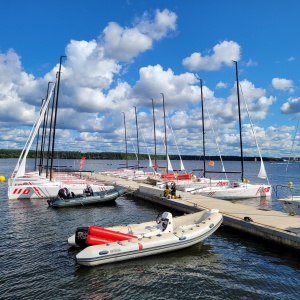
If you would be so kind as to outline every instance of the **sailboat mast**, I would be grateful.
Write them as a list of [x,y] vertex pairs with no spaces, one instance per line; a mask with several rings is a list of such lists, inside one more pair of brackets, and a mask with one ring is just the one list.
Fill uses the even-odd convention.
[[154,134],[154,152],[155,164],[154,168],[156,173],[157,171],[157,155],[156,150],[157,152],[156,145],[156,134],[155,119],[154,104],[154,100],[152,99],[151,98],[152,102],[153,118]]
[[[52,127],[54,111],[55,101],[56,97],[57,85],[57,80],[54,86],[54,90],[52,102],[51,116],[49,128],[48,146],[47,152],[47,156],[46,173],[46,178],[48,178],[49,168],[50,150],[51,143],[52,131]],[[50,107],[50,103],[49,101],[49,105]],[[52,157],[51,158],[52,160]]]
[[[50,100],[47,108],[46,117],[46,126],[45,135],[43,149],[43,153],[45,153],[46,138],[47,136],[48,120],[49,116],[50,104]],[[46,178],[48,175],[48,171],[46,168]],[[47,157],[47,161],[46,164],[48,168],[48,155]],[[48,83],[52,83],[54,82],[50,82]]]
[[125,136],[125,140],[126,154],[126,167],[128,170],[128,156],[127,145],[127,141],[126,126],[125,114],[126,113],[122,112],[124,116],[124,124]]
[[[34,171],[36,171],[37,167],[38,150],[39,138],[40,128],[38,129],[37,138],[36,148],[35,155],[35,162]],[[42,99],[42,103],[41,108],[42,109],[43,104],[44,100],[45,99]]]
[[199,79],[200,83],[201,93],[201,100],[202,116],[202,127],[203,143],[203,161],[204,165],[203,172],[203,177],[206,177],[206,162],[205,145],[205,135],[204,118],[204,109],[203,94],[202,79]]
[[241,167],[241,179],[242,183],[244,179],[244,164],[243,151],[242,138],[242,134],[241,117],[240,102],[239,85],[238,72],[238,68],[237,61],[232,61],[235,63],[236,71],[236,80],[237,92],[238,106],[239,124],[240,145]]
[[53,163],[54,155],[55,134],[56,132],[57,114],[58,102],[59,91],[60,83],[60,76],[61,72],[62,58],[67,57],[65,56],[60,56],[60,62],[58,74],[57,87],[56,99],[55,108],[54,120],[53,129],[53,133],[52,150],[51,158],[50,175],[50,180],[52,180]]
[[[166,156],[166,160],[168,159],[168,155],[167,142],[166,126],[165,108],[164,99],[164,95],[162,92],[161,94],[163,98],[163,106],[164,118],[164,122],[165,138],[165,142]],[[167,162],[166,172],[168,175],[168,164]]]
[[136,125],[137,141],[137,147],[138,153],[137,155],[138,171],[140,167],[139,154],[139,141],[138,130],[137,115],[137,111],[135,106],[134,105],[135,111]]
[[[47,125],[46,121],[47,113],[49,106],[50,102],[49,102],[46,110],[44,116],[43,124],[42,137],[40,152],[40,162],[39,175],[41,175],[43,171],[44,157],[44,150],[46,135],[46,131]],[[48,98],[49,92],[49,88],[51,83],[54,83],[52,82],[48,82],[48,85],[46,99]]]
[[[42,133],[42,137],[40,151],[40,160],[39,175],[41,175],[43,170],[43,159],[44,155],[43,151],[43,147],[45,135],[45,124],[46,114],[46,110],[45,112],[43,122]],[[48,98],[49,84],[48,82],[48,87],[46,99]]]

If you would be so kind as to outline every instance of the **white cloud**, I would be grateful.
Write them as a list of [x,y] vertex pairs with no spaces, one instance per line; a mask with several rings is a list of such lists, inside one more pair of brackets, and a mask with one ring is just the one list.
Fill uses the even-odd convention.
[[272,84],[275,89],[286,91],[289,91],[289,93],[293,93],[294,91],[294,84],[292,80],[285,79],[283,78],[273,78],[272,80]]
[[227,83],[225,83],[221,81],[216,85],[216,88],[221,89],[222,89],[227,87]]
[[[0,113],[0,118],[1,122],[10,122],[14,123],[20,121],[26,124],[30,124],[35,117],[36,112],[39,111],[32,104],[37,104],[36,96],[38,83],[32,75],[26,73],[22,70],[20,58],[13,50],[9,50],[6,54],[0,54],[0,102],[1,106]],[[39,107],[40,107],[42,99],[40,97],[39,102]]]
[[257,66],[257,62],[256,62],[251,59],[246,63],[247,68],[248,67],[253,66]]
[[288,101],[283,104],[280,109],[283,114],[296,114],[300,113],[300,97],[296,97],[298,98],[289,98]]
[[[190,72],[180,73],[175,66],[164,67],[160,64],[146,64],[135,71],[140,78],[127,83],[122,76],[128,69],[138,55],[154,47],[154,43],[177,31],[177,15],[167,10],[157,11],[153,19],[147,13],[130,28],[121,27],[118,23],[109,23],[99,39],[77,41],[72,39],[66,47],[67,58],[63,59],[59,103],[56,147],[61,150],[66,149],[89,151],[113,150],[124,151],[123,111],[126,112],[127,131],[134,139],[135,133],[135,118],[133,104],[138,107],[138,120],[149,147],[153,144],[153,131],[151,97],[154,101],[157,126],[158,151],[164,153],[163,139],[164,135],[162,101],[162,97],[160,93],[164,93],[167,114],[181,151],[186,154],[202,153],[201,149],[201,96],[199,82],[196,75]],[[36,78],[22,69],[21,58],[11,49],[5,54],[0,54],[0,117],[2,128],[0,147],[9,143],[11,148],[22,148],[29,134],[28,125],[32,125],[38,114],[41,103],[41,99],[45,97],[48,81],[54,81],[59,66],[58,64],[42,78]],[[207,145],[211,155],[216,154],[216,149],[210,125],[212,121],[221,142],[225,154],[232,153],[234,147],[238,148],[237,113],[236,89],[233,84],[220,81],[216,87],[222,90],[223,98],[216,98],[214,91],[203,84],[203,93],[211,118],[210,122],[205,109],[205,117]],[[223,66],[233,66],[232,60],[240,61],[241,47],[234,41],[225,41],[218,44],[206,55],[195,53],[183,60],[184,65],[192,70],[200,69],[210,71],[219,69]],[[249,80],[244,80],[240,82],[252,118],[259,121],[265,119],[270,108],[277,99],[264,89],[255,87]],[[258,133],[262,146],[269,147],[275,139],[277,129],[264,129],[260,127]],[[300,110],[299,99],[295,98],[282,106],[282,113],[292,113]],[[274,87],[283,90],[293,89],[293,81],[278,79],[274,81]],[[250,147],[253,143],[248,136],[247,113],[243,108],[242,113],[245,135],[245,145]],[[172,132],[168,130],[171,153],[177,153]],[[280,138],[287,138],[283,130]],[[250,58],[248,65],[254,64]],[[280,148],[283,143],[276,143]],[[22,125],[23,129],[15,129]]]
[[139,99],[143,96],[141,95],[146,95],[146,98],[151,98],[156,97],[152,95],[154,95],[158,98],[163,97],[159,94],[163,92],[168,103],[168,108],[184,108],[186,105],[186,101],[199,101],[200,97],[200,92],[198,95],[199,88],[194,89],[196,88],[192,85],[198,81],[195,75],[191,73],[187,73],[176,75],[174,73],[170,68],[165,71],[159,64],[155,66],[151,66],[140,68],[140,79],[136,83],[132,90],[132,97]]
[[165,37],[171,32],[176,30],[177,29],[177,25],[176,23],[177,19],[177,15],[173,12],[169,11],[168,9],[164,9],[163,11],[156,10],[154,20],[152,21],[148,13],[144,13],[142,18],[141,20],[137,20],[136,25],[136,26],[140,31],[141,32],[146,34],[154,40],[160,40]]
[[102,37],[99,39],[103,40],[104,46],[104,52],[106,57],[126,62],[130,61],[141,53],[152,48],[153,42],[155,40],[159,40],[166,36],[170,31],[174,31],[176,28],[176,23],[177,15],[165,9],[161,12],[157,10],[153,21],[149,20],[148,14],[144,14],[143,18],[137,22],[134,28],[123,28],[113,21],[104,29]]
[[233,65],[232,60],[236,61],[240,60],[241,51],[240,47],[236,42],[230,41],[223,41],[213,47],[213,50],[211,55],[202,56],[202,54],[198,52],[193,53],[190,57],[185,58],[182,62],[184,66],[191,70],[201,70],[212,71],[219,70],[224,65],[228,66]]

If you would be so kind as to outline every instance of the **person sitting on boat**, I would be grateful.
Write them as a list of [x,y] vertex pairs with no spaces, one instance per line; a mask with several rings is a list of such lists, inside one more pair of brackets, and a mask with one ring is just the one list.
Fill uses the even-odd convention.
[[64,199],[67,199],[71,197],[70,190],[69,192],[68,188],[61,188],[58,193],[58,196]]
[[85,188],[84,193],[88,194],[86,195],[89,196],[93,196],[94,192],[93,194],[93,190],[92,187],[88,184],[87,183],[86,190]]

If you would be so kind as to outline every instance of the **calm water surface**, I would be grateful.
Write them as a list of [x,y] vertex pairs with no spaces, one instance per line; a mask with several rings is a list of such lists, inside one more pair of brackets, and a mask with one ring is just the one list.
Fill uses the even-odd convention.
[[[45,200],[7,200],[7,182],[0,184],[0,221],[2,232],[0,239],[0,299],[173,299],[300,299],[300,263],[299,254],[243,236],[223,226],[214,234],[202,242],[188,249],[141,259],[89,268],[76,265],[74,259],[76,252],[67,246],[67,238],[75,232],[77,226],[88,225],[111,226],[152,220],[165,209],[141,201],[121,197],[117,199],[115,204],[89,207],[58,209],[49,208]],[[293,181],[295,185],[300,185],[300,164],[291,164],[286,173],[286,165],[274,164],[265,164],[271,184],[285,184],[289,181]],[[86,160],[84,168],[97,171],[108,169],[114,169],[119,166],[117,161],[92,161]],[[13,159],[1,159],[0,164],[0,175],[9,178],[17,160]],[[247,162],[245,178],[255,178],[260,164],[254,162]],[[238,170],[239,164],[235,162],[225,162],[226,170]],[[273,210],[282,210],[274,197],[267,203]],[[186,169],[195,167],[199,162],[185,162]],[[78,167],[79,161],[68,161],[68,165]],[[257,201],[246,201],[247,205],[260,205]],[[29,159],[28,166],[32,168],[34,161]],[[174,211],[174,215],[180,214]],[[217,162],[215,168],[219,167]]]

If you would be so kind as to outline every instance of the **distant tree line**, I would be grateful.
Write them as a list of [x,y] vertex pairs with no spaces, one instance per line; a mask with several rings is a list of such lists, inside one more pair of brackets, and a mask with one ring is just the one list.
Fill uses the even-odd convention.
[[[85,153],[78,151],[54,151],[54,159],[81,159],[82,157],[86,157],[86,159],[94,159],[117,160],[126,160],[126,153],[118,152],[89,152]],[[14,150],[0,149],[0,158],[18,158],[20,155],[22,150]],[[203,160],[203,156],[195,155],[181,155],[182,160]],[[222,160],[227,161],[239,161],[241,157],[237,156],[222,156]],[[263,157],[263,161],[282,161],[282,158],[277,158]],[[127,153],[127,160],[136,160],[136,153]],[[27,157],[30,158],[36,158],[36,151],[30,150]],[[206,159],[216,161],[220,160],[220,156],[207,156]],[[139,157],[140,160],[147,160],[149,155],[145,154],[140,154]],[[180,160],[179,155],[169,155],[171,160]],[[165,160],[165,155],[157,155],[157,160]],[[255,157],[244,157],[244,161],[253,161]],[[151,158],[154,159],[154,155],[151,155]],[[43,158],[47,159],[47,155]],[[38,157],[40,155],[38,152]]]

